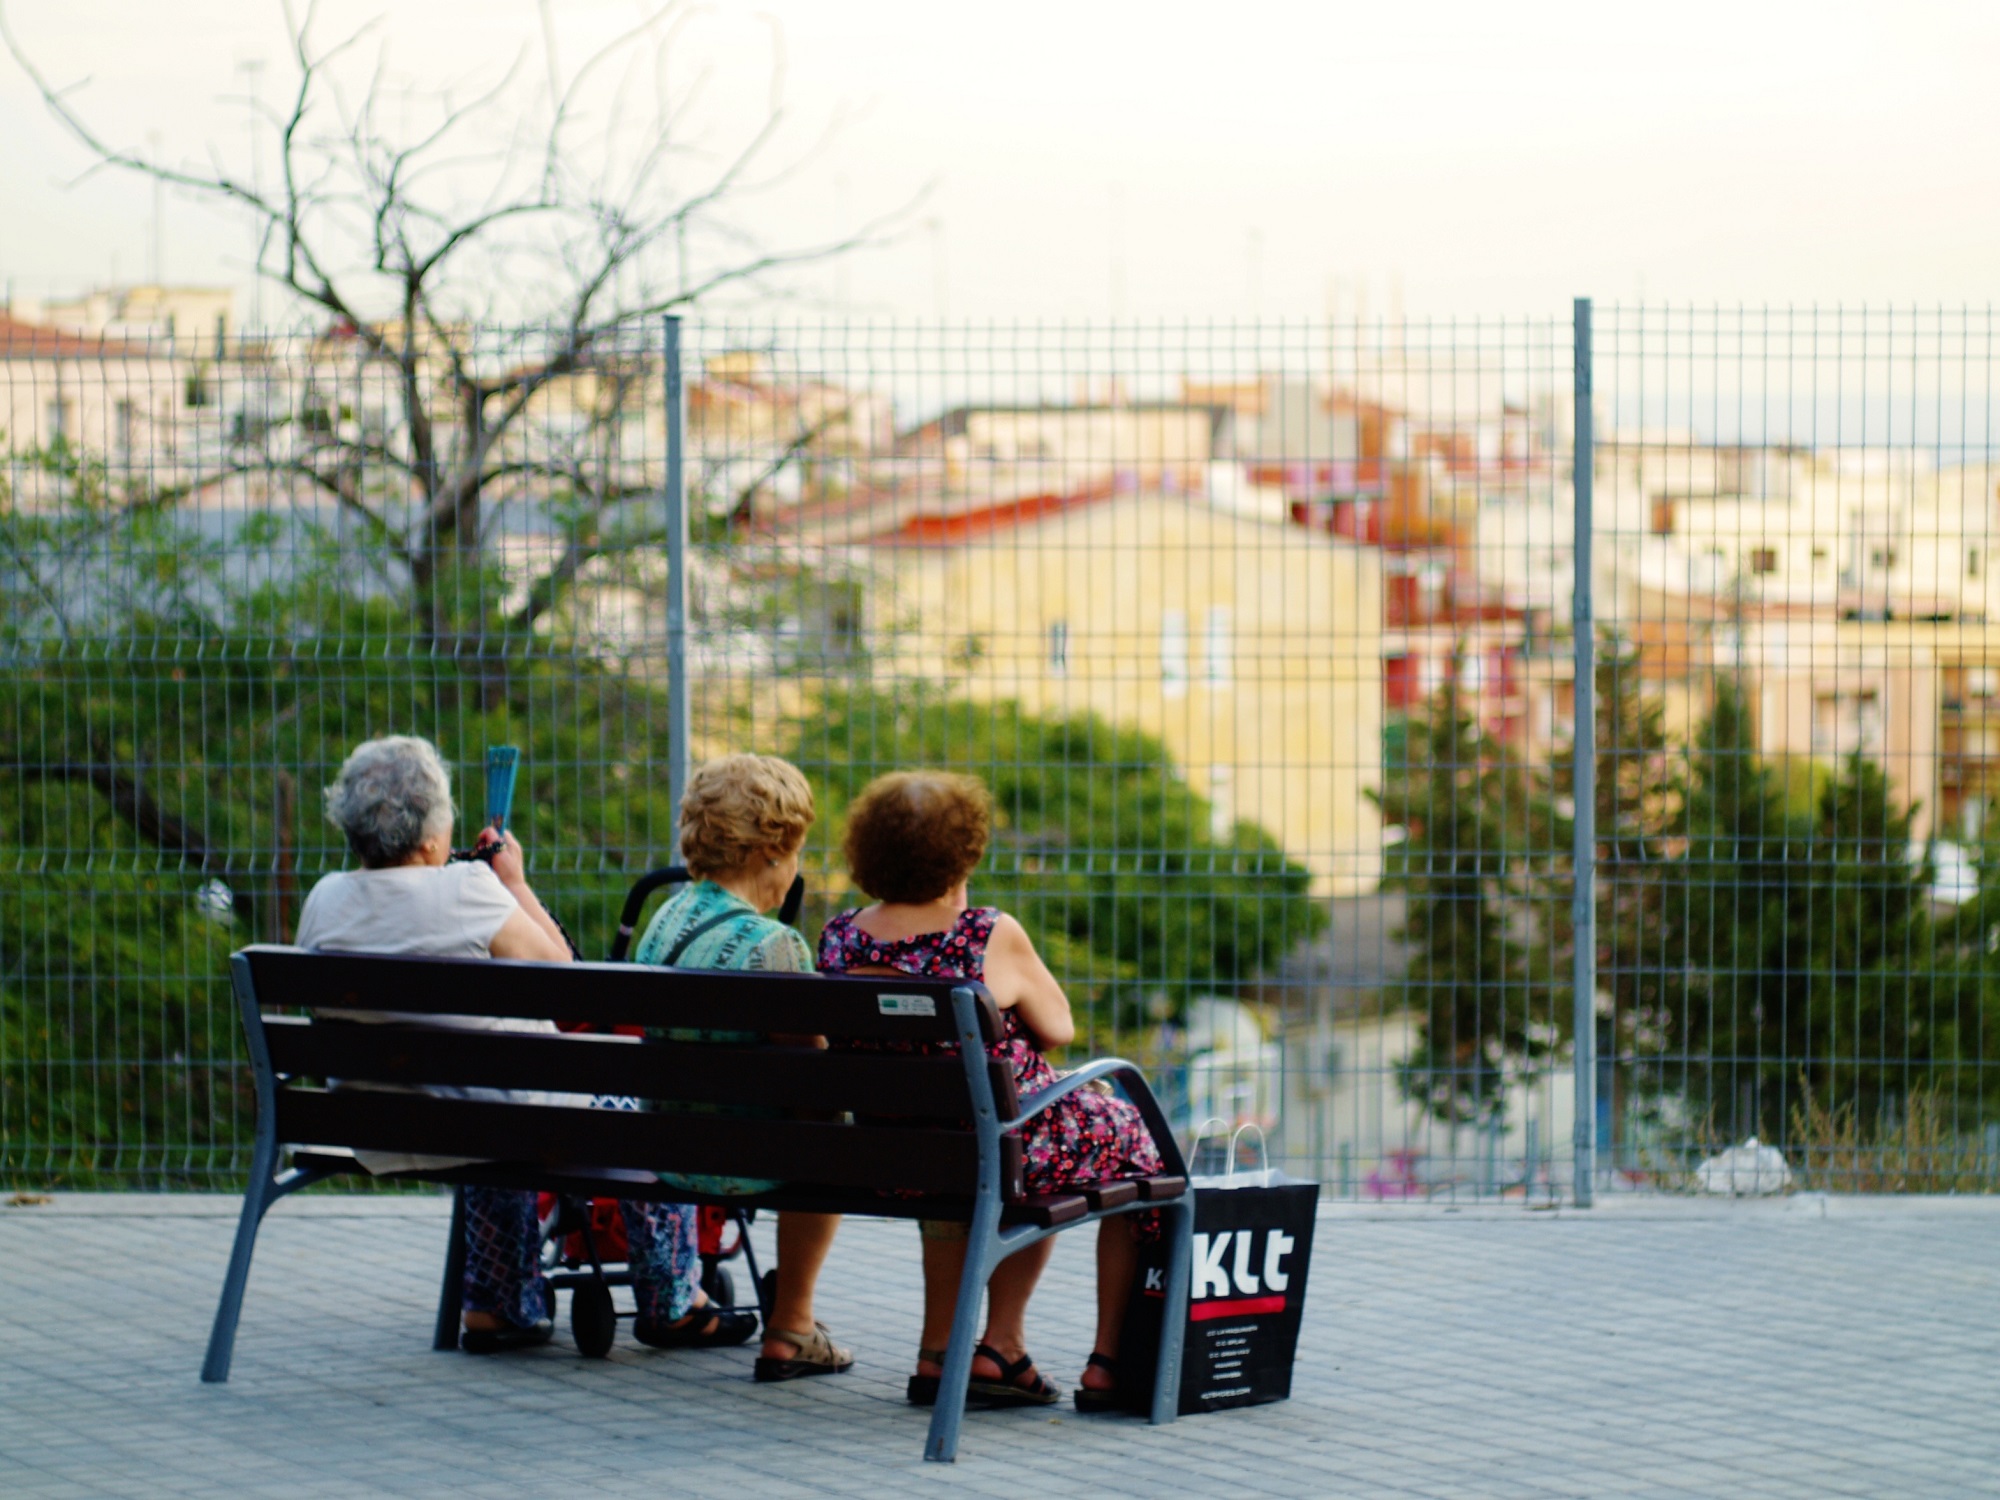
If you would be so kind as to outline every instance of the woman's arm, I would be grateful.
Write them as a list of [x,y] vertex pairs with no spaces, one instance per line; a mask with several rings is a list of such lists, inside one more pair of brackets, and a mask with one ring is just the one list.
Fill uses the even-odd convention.
[[567,942],[545,930],[524,906],[509,915],[499,930],[489,941],[488,950],[493,957],[505,959],[523,959],[554,962],[570,962],[574,958]]
[[1012,915],[998,914],[987,948],[986,971],[1000,1005],[1014,1007],[1043,1050],[1066,1045],[1075,1038],[1075,1024],[1066,994],[1040,957],[1023,926]]
[[[512,833],[500,835],[482,828],[477,845],[482,848],[497,841],[503,845],[491,860],[491,869],[518,904],[520,913],[510,917],[488,945],[494,957],[567,962],[574,958],[566,937],[526,881],[524,853]],[[542,940],[530,936],[523,924]]]

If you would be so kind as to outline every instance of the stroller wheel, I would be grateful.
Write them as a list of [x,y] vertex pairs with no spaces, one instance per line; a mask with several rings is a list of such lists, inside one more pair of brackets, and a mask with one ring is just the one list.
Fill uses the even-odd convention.
[[773,1267],[763,1273],[758,1282],[760,1313],[768,1317],[768,1310],[775,1304],[777,1268]]
[[608,1354],[614,1342],[616,1329],[616,1314],[609,1288],[596,1282],[576,1286],[572,1291],[571,1322],[572,1333],[578,1352],[587,1358],[603,1358]]
[[735,1288],[733,1278],[729,1270],[719,1265],[710,1268],[702,1278],[702,1287],[712,1303],[724,1308],[735,1307]]

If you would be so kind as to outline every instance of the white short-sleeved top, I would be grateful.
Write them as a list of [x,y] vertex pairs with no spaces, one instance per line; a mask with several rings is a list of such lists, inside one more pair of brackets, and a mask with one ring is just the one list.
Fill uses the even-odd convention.
[[[520,905],[484,861],[461,861],[438,866],[417,865],[330,873],[319,880],[308,894],[300,915],[295,942],[299,947],[324,951],[390,955],[489,958],[491,941]],[[549,1022],[488,1017],[322,1010],[321,1015],[363,1021],[409,1021],[451,1029],[553,1031]]]
[[[307,895],[296,931],[296,946],[315,950],[393,955],[490,958],[490,942],[520,905],[483,861],[462,861],[439,866],[418,865],[331,873],[321,878]],[[553,1022],[535,1019],[321,1009],[320,1017],[375,1023],[406,1021],[436,1028],[493,1031],[555,1032]],[[385,1092],[413,1092],[505,1102],[548,1103],[587,1102],[550,1094],[430,1085],[415,1089],[383,1084],[346,1084],[339,1087]],[[474,1159],[359,1150],[354,1154],[371,1173],[449,1168]]]

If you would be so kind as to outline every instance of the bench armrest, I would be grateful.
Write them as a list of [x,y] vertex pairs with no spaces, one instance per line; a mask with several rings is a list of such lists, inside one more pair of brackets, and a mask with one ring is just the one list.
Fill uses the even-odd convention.
[[1048,1087],[1022,1098],[1019,1114],[1002,1128],[1012,1132],[1071,1094],[1095,1081],[1117,1077],[1130,1100],[1139,1110],[1158,1149],[1167,1173],[1186,1176],[1186,1164],[1164,1113],[1138,1065],[1117,1057],[1090,1061]]

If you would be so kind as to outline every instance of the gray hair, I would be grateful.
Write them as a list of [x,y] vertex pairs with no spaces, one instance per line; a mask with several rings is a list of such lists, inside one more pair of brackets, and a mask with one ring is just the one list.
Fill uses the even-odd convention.
[[427,839],[450,831],[455,817],[448,770],[435,747],[428,740],[412,736],[387,736],[366,741],[352,751],[324,796],[328,820],[344,833],[350,848],[366,868],[384,868],[404,863]]

